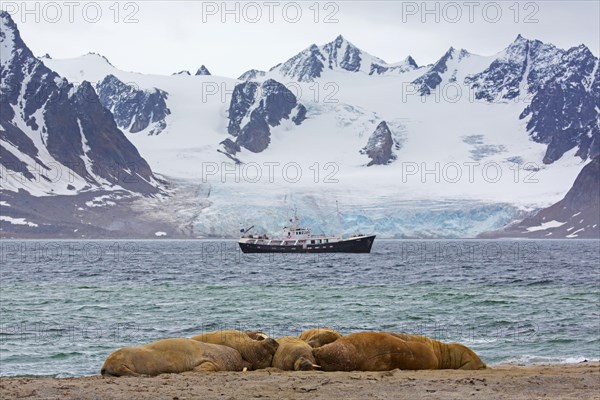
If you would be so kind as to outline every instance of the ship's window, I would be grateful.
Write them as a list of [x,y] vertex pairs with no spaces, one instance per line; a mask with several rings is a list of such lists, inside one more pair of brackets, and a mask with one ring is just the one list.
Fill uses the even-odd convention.
[[311,240],[311,244],[315,244],[315,240]]
[[328,243],[329,242],[328,239],[325,239],[325,243]]

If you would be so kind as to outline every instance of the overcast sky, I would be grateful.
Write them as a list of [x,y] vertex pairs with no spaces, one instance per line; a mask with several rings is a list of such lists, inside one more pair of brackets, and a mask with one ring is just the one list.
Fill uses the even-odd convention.
[[600,1],[514,1],[480,2],[475,1],[429,2],[423,7],[423,1],[353,1],[317,2],[313,1],[300,2],[257,1],[253,2],[148,1],[126,2],[28,2],[24,13],[23,1],[2,1],[1,7],[12,14],[26,43],[37,56],[48,52],[53,58],[71,58],[91,51],[103,54],[119,69],[149,73],[166,74],[185,69],[193,73],[203,63],[215,75],[234,77],[251,68],[266,69],[286,60],[313,43],[324,44],[341,34],[361,49],[390,63],[400,61],[410,54],[420,65],[434,62],[451,46],[466,49],[475,54],[491,55],[505,48],[519,33],[526,37],[552,43],[564,49],[584,43],[598,57],[600,44]]

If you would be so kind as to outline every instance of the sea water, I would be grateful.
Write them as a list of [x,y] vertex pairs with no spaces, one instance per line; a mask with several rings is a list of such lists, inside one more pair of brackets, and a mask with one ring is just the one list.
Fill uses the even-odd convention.
[[203,332],[222,329],[262,330],[272,336],[295,335],[307,328],[328,327],[347,333],[357,331],[395,331],[426,335],[447,342],[460,342],[473,348],[487,364],[512,363],[577,362],[600,359],[600,240],[493,241],[375,240],[371,254],[241,254],[235,241],[186,240],[120,241],[1,241],[0,294],[0,376],[81,376],[98,374],[105,357],[120,347],[141,344],[166,337],[187,337]]

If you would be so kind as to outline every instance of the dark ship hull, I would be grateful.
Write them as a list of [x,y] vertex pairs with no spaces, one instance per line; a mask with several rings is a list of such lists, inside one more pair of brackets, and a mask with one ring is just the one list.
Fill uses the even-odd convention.
[[282,241],[274,240],[269,241],[257,240],[240,241],[239,245],[243,253],[336,253],[370,253],[372,245],[376,236],[373,235],[369,236],[362,236],[345,239],[341,239],[335,242],[312,244],[289,244]]

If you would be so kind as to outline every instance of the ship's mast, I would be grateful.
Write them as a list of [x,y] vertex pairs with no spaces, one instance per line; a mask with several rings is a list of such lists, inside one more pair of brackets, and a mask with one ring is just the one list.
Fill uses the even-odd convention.
[[295,205],[294,209],[294,213],[293,220],[292,229],[294,229],[294,230],[298,228],[297,223],[298,219],[297,214],[297,208]]

